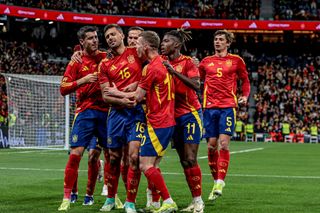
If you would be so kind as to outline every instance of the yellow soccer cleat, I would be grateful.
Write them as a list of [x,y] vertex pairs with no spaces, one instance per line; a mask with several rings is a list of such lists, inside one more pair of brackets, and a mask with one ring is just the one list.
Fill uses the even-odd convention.
[[162,206],[157,210],[153,212],[155,213],[169,213],[178,211],[178,208],[176,203],[174,202],[170,204],[168,203],[163,203]]
[[123,203],[122,203],[117,194],[116,193],[115,200],[115,208],[118,209],[123,209],[124,207]]
[[70,208],[70,204],[72,202],[68,199],[63,199],[63,200],[59,208],[58,207],[58,211],[68,211]]
[[226,184],[222,181],[218,181],[220,182],[215,183],[210,194],[209,195],[208,200],[215,200],[219,197],[222,196],[222,191],[225,185]]

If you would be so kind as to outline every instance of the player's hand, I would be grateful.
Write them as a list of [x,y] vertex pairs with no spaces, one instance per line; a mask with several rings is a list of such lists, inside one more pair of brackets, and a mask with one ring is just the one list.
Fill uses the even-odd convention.
[[238,100],[238,104],[244,106],[247,104],[247,97],[245,96],[241,96]]
[[114,83],[113,82],[110,84],[113,84],[109,87],[105,87],[102,92],[103,92],[104,95],[111,96],[117,96],[117,94],[119,91]]
[[82,63],[82,59],[83,51],[78,51],[74,52],[71,58],[71,59],[73,62]]
[[85,83],[92,83],[97,81],[98,80],[98,76],[97,73],[92,73],[90,74],[89,74],[84,77]]
[[169,73],[173,75],[175,72],[174,68],[173,67],[169,62],[169,61],[168,62],[167,60],[162,62],[163,64],[167,69]]
[[137,82],[135,82],[131,84],[125,87],[124,87],[123,91],[126,92],[132,92],[136,90],[137,86]]
[[126,97],[122,99],[122,106],[126,107],[127,108],[134,108],[137,104],[136,100],[132,98],[128,98]]

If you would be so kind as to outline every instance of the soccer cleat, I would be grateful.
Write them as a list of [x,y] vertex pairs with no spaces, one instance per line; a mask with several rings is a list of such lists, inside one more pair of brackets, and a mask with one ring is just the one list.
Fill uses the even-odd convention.
[[105,212],[111,211],[111,210],[115,208],[115,198],[107,198],[104,204],[100,209],[100,211]]
[[70,202],[72,203],[76,203],[76,202],[78,198],[78,194],[76,193],[71,193],[71,198]]
[[194,201],[193,201],[188,205],[189,206],[185,208],[179,211],[183,212],[193,212],[194,208]]
[[68,211],[70,208],[70,200],[68,199],[63,199],[63,200],[59,208],[58,207],[58,211]]
[[202,201],[198,201],[194,202],[194,206],[193,213],[203,213],[204,211],[205,205],[203,201],[201,200]]
[[124,207],[126,213],[137,213],[135,206],[136,205],[132,202],[125,202]]
[[218,182],[216,183],[215,183],[210,194],[209,195],[208,200],[215,200],[222,195],[222,191],[225,185],[225,183],[223,182]]
[[94,200],[93,196],[88,196],[86,195],[84,199],[84,201],[82,205],[93,205],[94,204]]
[[175,212],[179,209],[178,208],[175,202],[174,202],[170,204],[168,203],[163,203],[161,207],[157,210],[154,211],[154,213],[168,213]]
[[117,194],[116,193],[115,200],[115,208],[118,209],[123,209],[124,207],[124,206],[119,198]]
[[98,182],[102,182],[104,179],[104,161],[102,160],[100,160],[100,165],[97,178]]
[[108,189],[107,185],[104,184],[101,195],[106,196],[108,195]]
[[159,209],[160,208],[158,208],[153,205],[152,206],[152,202],[150,205],[142,209],[139,209],[139,212],[148,213],[152,213]]

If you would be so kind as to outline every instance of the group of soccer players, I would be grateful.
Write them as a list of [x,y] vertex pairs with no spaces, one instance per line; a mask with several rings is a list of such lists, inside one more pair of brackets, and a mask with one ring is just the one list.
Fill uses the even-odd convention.
[[[77,108],[70,139],[70,155],[65,169],[63,201],[58,210],[67,212],[72,201],[72,189],[77,181],[79,163],[86,147],[93,149],[103,148],[105,159],[105,184],[107,184],[107,199],[99,211],[110,211],[116,207],[116,197],[120,173],[125,184],[126,194],[125,211],[131,213],[137,212],[135,205],[141,172],[146,176],[148,183],[148,202],[144,212],[174,212],[178,210],[177,204],[172,199],[160,170],[159,165],[171,138],[177,151],[193,199],[191,203],[184,211],[197,213],[204,212],[204,203],[201,196],[201,170],[197,162],[197,154],[200,141],[203,136],[208,141],[208,160],[214,182],[213,188],[208,200],[214,200],[221,195],[229,163],[229,145],[236,119],[235,110],[238,104],[236,93],[238,79],[242,81],[242,95],[239,99],[239,103],[246,104],[250,89],[245,63],[239,56],[228,53],[228,48],[233,40],[233,35],[225,30],[216,31],[214,38],[215,54],[204,59],[197,65],[192,58],[181,54],[181,49],[191,37],[189,33],[182,29],[166,32],[161,42],[157,33],[137,27],[130,28],[127,39],[129,47],[124,44],[124,34],[120,26],[110,23],[104,29],[104,36],[108,45],[108,52],[99,52],[97,28],[89,26],[82,27],[77,33],[82,50],[80,58],[69,63],[61,83],[61,94],[66,95],[75,91],[77,96]],[[89,163],[87,193],[83,205],[92,205],[95,183],[99,168],[98,153],[88,159],[95,159]],[[200,79],[204,80],[203,105],[203,113],[197,93],[200,89]],[[161,55],[158,53],[161,45]],[[160,197],[163,202],[160,206]]]

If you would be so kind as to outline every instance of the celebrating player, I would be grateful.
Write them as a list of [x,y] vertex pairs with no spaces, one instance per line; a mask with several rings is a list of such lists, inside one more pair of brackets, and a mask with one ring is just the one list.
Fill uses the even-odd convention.
[[[204,120],[204,138],[206,138],[208,143],[208,162],[214,181],[214,185],[208,199],[213,200],[222,195],[222,190],[225,185],[224,181],[228,170],[230,156],[229,151],[230,138],[233,135],[234,127],[236,120],[236,108],[238,104],[246,104],[250,91],[250,85],[245,63],[241,57],[228,53],[228,49],[234,39],[233,34],[225,30],[217,30],[214,35],[214,42],[215,54],[204,58],[200,63],[199,68],[201,76],[204,81],[203,106],[204,112],[203,116]],[[239,78],[242,82],[242,95],[237,102],[237,90],[237,81]]]
[[193,62],[192,58],[181,54],[180,51],[185,41],[191,38],[188,32],[182,29],[169,31],[165,34],[161,44],[161,53],[166,56],[167,56],[170,62],[165,61],[165,64],[169,72],[174,76],[175,88],[175,114],[176,124],[173,137],[174,141],[174,146],[177,150],[184,173],[193,198],[192,203],[183,211],[191,211],[199,213],[203,212],[204,208],[204,203],[201,197],[201,181],[202,179],[201,170],[197,162],[197,154],[199,145],[202,135],[202,115],[201,106],[196,91],[200,90],[200,79],[199,70]]
[[[78,36],[81,46],[83,47],[84,53],[82,57],[82,63],[71,61],[68,65],[60,86],[61,95],[66,95],[76,91],[77,99],[77,104],[75,121],[72,129],[70,145],[71,149],[68,162],[65,169],[64,186],[64,196],[63,201],[58,210],[61,211],[66,211],[70,208],[71,196],[71,192],[78,175],[78,169],[82,154],[94,136],[98,138],[99,144],[106,148],[107,142],[107,128],[106,124],[108,105],[103,101],[99,85],[97,73],[98,64],[101,59],[106,57],[106,53],[101,53],[98,49],[98,41],[97,30],[95,27],[85,26],[78,31]],[[95,180],[96,180],[98,169],[97,163],[94,168],[95,174]],[[89,196],[94,194],[92,189]]]
[[149,64],[145,66],[142,72],[142,78],[136,91],[129,93],[121,92],[114,87],[110,87],[104,91],[106,94],[129,99],[133,97],[139,103],[146,95],[147,117],[147,130],[145,131],[140,150],[140,168],[144,173],[148,181],[148,185],[154,184],[155,188],[160,194],[163,200],[162,206],[153,210],[153,212],[172,212],[177,211],[178,208],[176,204],[172,199],[169,193],[160,170],[158,166],[165,152],[173,133],[175,123],[174,116],[174,85],[172,77],[163,64],[164,61],[159,54],[158,50],[160,43],[160,38],[154,31],[144,31],[139,37],[137,44],[137,51],[140,58],[144,58],[148,60]]
[[[128,143],[129,145],[129,165],[126,189],[127,195],[125,206],[126,212],[136,212],[135,207],[135,201],[141,174],[139,167],[139,154],[140,142],[142,138],[145,124],[145,115],[141,105],[136,105],[136,102],[127,98],[120,98],[107,95],[103,92],[103,99],[108,103],[112,105],[108,119],[108,145],[110,156],[110,166],[108,184],[108,196],[103,207],[99,210],[104,211],[111,211],[115,206],[115,194],[117,191],[120,172],[120,166],[122,151],[122,147]],[[124,44],[124,35],[121,27],[115,24],[110,24],[105,27],[104,34],[109,47],[112,51],[114,57],[110,60],[103,60],[99,66],[99,80],[103,91],[115,85],[121,90],[135,90],[141,77],[142,63],[138,56],[135,48],[126,47]]]

